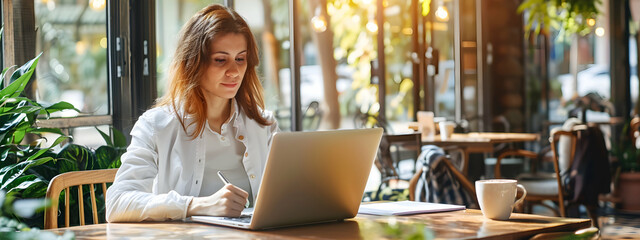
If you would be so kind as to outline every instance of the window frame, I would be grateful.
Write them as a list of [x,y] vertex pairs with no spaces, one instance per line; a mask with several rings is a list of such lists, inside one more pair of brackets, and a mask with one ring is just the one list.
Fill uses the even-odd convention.
[[[130,140],[129,133],[136,119],[153,104],[156,97],[155,54],[140,54],[140,51],[145,51],[144,42],[148,41],[146,53],[155,53],[155,33],[147,26],[155,24],[155,1],[151,0],[140,1],[120,0],[108,0],[107,5],[107,20],[106,24],[108,44],[107,49],[107,74],[109,113],[105,115],[82,116],[70,118],[55,118],[38,120],[38,125],[42,127],[60,128],[67,132],[71,128],[87,126],[110,125],[119,130]],[[25,1],[9,0],[3,0],[1,6],[3,23],[7,23],[2,40],[3,48],[2,55],[2,62],[12,65],[29,61],[35,57],[35,34],[31,37],[24,35],[29,33],[23,29],[35,29],[34,0]],[[4,86],[8,84],[8,79],[3,79]]]

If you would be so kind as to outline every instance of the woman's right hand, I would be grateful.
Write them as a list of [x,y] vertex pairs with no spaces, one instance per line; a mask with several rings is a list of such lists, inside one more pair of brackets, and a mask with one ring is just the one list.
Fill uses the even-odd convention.
[[231,184],[227,184],[212,195],[204,197],[194,197],[188,207],[187,216],[200,215],[234,217],[239,217],[244,208],[246,203],[247,203],[248,193],[242,189]]

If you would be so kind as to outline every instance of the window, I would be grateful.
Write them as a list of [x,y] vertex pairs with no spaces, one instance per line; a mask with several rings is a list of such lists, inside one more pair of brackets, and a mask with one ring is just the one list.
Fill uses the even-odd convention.
[[[42,53],[36,72],[37,80],[37,86],[35,90],[36,101],[44,103],[52,103],[60,101],[66,101],[72,104],[81,111],[80,115],[104,115],[109,114],[108,90],[107,51],[106,1],[91,0],[69,1],[34,0],[36,27],[36,54]],[[70,117],[78,115],[73,111],[61,113],[65,117]]]
[[433,57],[438,57],[438,70],[431,73],[436,73],[434,80],[433,91],[435,104],[434,109],[435,115],[439,117],[445,117],[453,121],[455,116],[456,100],[455,87],[454,44],[454,17],[451,13],[454,8],[453,1],[441,1],[438,6],[434,4],[432,10],[435,18],[432,22],[426,26],[429,28],[427,32],[432,34],[426,38],[431,40],[429,43],[437,54]]
[[[557,93],[556,98],[549,101],[550,107],[549,120],[553,122],[561,122],[567,119],[570,111],[573,109],[578,98],[591,94],[595,94],[601,98],[607,100],[611,98],[611,82],[609,73],[608,48],[605,41],[607,37],[603,35],[597,35],[593,32],[585,36],[577,36],[568,42],[562,42],[553,40],[550,56],[550,68],[551,82],[552,90]],[[588,112],[588,121],[606,120],[609,115],[593,112]],[[577,68],[577,79],[575,79],[571,71],[573,67]],[[597,26],[594,28],[604,30],[609,28],[606,26]],[[572,51],[578,51],[575,55],[571,57]]]
[[412,39],[413,32],[412,25],[412,16],[410,7],[410,1],[397,1],[389,1],[384,10],[385,22],[383,28],[384,32],[385,74],[386,83],[385,90],[386,97],[385,102],[386,118],[390,121],[398,121],[405,122],[414,119],[413,93],[414,81],[419,76],[413,76],[412,67],[413,67],[412,54],[413,50]]
[[[41,54],[36,70],[36,79],[33,85],[32,94],[37,102],[47,104],[63,101],[73,104],[80,112],[66,111],[56,113],[51,117],[85,117],[85,121],[72,118],[41,122],[40,127],[51,127],[62,128],[68,135],[72,135],[75,143],[95,147],[106,144],[92,125],[111,124],[107,52],[107,24],[106,1],[94,0],[63,1],[43,0],[35,0],[33,5],[35,14],[36,38],[35,54]],[[108,132],[108,125],[102,125],[102,131]],[[56,139],[52,136],[44,136],[51,139]]]

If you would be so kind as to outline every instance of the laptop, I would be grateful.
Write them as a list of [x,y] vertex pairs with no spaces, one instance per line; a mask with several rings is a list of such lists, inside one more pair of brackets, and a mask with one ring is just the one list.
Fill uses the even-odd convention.
[[307,132],[279,132],[274,135],[265,168],[260,188],[253,208],[246,209],[239,218],[204,216],[191,216],[190,221],[255,230],[336,221],[356,217],[364,191],[380,142],[383,131],[381,128],[368,129],[342,130]]

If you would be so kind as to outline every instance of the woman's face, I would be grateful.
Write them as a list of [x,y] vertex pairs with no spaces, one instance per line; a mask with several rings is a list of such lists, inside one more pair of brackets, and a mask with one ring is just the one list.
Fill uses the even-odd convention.
[[227,100],[235,97],[244,77],[247,67],[247,42],[244,35],[236,33],[229,33],[216,38],[213,41],[209,56],[209,63],[201,80],[201,87],[207,99]]

